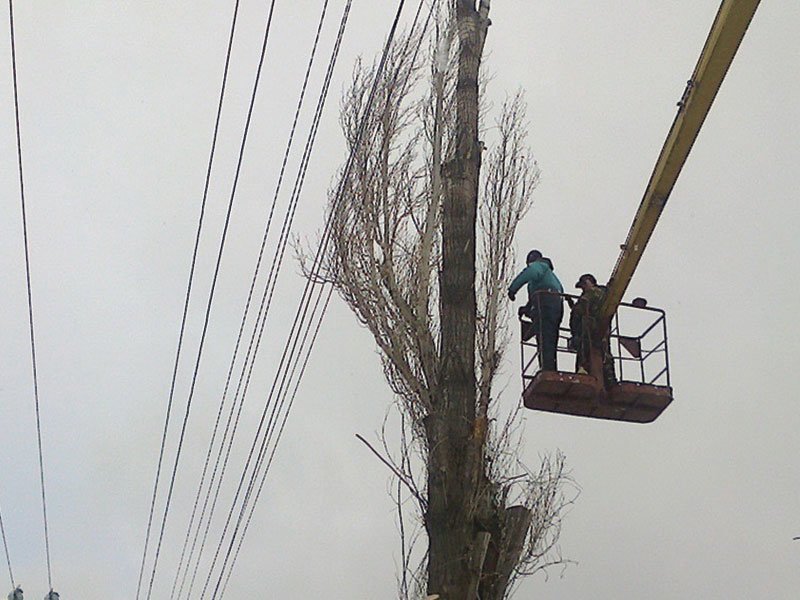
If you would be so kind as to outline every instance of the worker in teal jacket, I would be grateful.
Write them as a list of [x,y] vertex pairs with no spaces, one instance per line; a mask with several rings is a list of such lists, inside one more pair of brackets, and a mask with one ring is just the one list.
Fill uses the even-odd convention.
[[508,297],[514,301],[518,291],[527,283],[528,299],[527,304],[519,308],[519,317],[526,316],[533,322],[530,332],[526,339],[536,333],[539,350],[540,364],[542,370],[557,371],[557,347],[560,324],[563,317],[562,284],[553,271],[552,262],[546,258],[537,250],[533,250],[527,254],[527,267],[513,280],[508,289]]

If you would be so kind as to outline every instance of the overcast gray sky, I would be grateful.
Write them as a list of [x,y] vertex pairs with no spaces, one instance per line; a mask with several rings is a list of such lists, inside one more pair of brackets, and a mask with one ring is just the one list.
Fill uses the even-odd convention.
[[[800,423],[795,378],[798,351],[798,184],[800,124],[800,3],[772,0],[760,6],[629,290],[668,311],[674,403],[654,424],[639,426],[527,413],[525,460],[535,466],[540,453],[561,448],[582,491],[564,524],[561,549],[576,564],[524,582],[517,597],[549,599],[797,598],[800,584],[800,452]],[[17,54],[54,586],[66,600],[134,596],[135,588],[233,4],[226,2],[39,1],[15,3]],[[608,277],[718,6],[718,0],[651,2],[494,0],[487,46],[492,100],[524,88],[529,106],[530,142],[543,174],[532,211],[518,231],[518,249],[540,248],[552,257],[565,284],[587,270]],[[391,401],[371,338],[337,299],[329,312],[229,590],[229,597],[372,598],[394,595],[398,547],[386,469],[353,437],[358,432],[373,438]],[[321,2],[279,0],[234,212],[154,597],[167,598],[209,430],[216,408]],[[0,500],[16,577],[33,599],[46,593],[13,112],[7,15],[0,20],[0,421],[5,442],[0,458]],[[181,415],[208,290],[268,4],[244,0],[214,174],[176,403]],[[397,4],[356,0],[295,225],[297,235],[313,237],[321,224],[325,194],[345,153],[337,125],[338,99],[357,55],[378,52]],[[294,262],[283,271],[242,434],[252,432],[302,285]],[[518,354],[513,348],[501,382],[508,386],[500,401],[507,409],[519,401]],[[327,58],[344,0],[332,0],[321,56]],[[321,63],[312,77],[313,102],[320,84]],[[288,168],[295,173],[300,144]]]

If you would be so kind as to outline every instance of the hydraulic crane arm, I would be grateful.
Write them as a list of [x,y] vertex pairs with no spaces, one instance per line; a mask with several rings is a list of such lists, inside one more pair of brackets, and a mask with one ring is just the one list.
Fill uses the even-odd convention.
[[660,154],[633,222],[609,281],[607,297],[603,309],[603,316],[608,320],[614,314],[624,294],[708,112],[755,12],[761,0],[723,0],[692,76],[678,105],[679,109]]

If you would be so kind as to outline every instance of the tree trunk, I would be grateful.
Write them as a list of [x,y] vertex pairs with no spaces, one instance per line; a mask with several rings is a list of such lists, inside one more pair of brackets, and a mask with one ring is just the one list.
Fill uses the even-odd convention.
[[428,505],[426,524],[429,540],[428,593],[439,594],[442,600],[472,600],[476,596],[488,538],[479,528],[485,477],[483,456],[484,424],[476,423],[476,399],[477,391],[475,371],[476,301],[475,289],[476,223],[480,165],[480,144],[478,138],[478,75],[487,27],[488,1],[482,0],[480,13],[475,7],[475,0],[456,0],[459,43],[458,75],[456,95],[456,154],[443,167],[444,194],[442,212],[442,269],[440,276],[441,357],[439,385],[432,411],[425,424],[429,444],[428,467]]

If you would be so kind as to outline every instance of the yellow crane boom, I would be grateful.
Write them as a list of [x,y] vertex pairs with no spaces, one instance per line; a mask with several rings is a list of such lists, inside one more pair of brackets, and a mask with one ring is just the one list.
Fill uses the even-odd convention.
[[678,111],[655,166],[644,195],[609,281],[607,297],[603,309],[604,318],[609,319],[615,312],[625,292],[702,125],[756,10],[760,0],[723,0],[694,71],[678,104]]

